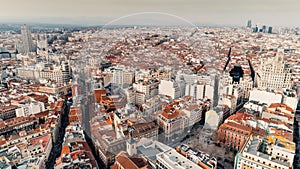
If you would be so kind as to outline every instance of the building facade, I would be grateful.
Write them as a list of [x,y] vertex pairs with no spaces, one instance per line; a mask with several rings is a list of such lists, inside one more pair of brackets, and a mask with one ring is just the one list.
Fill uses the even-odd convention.
[[292,75],[291,71],[288,65],[284,62],[283,53],[284,52],[279,51],[274,58],[270,58],[264,62],[262,62],[260,67],[257,73],[257,86],[261,88],[279,89],[286,88],[291,88],[292,84],[292,78],[291,80]]
[[35,52],[35,46],[34,46],[31,34],[31,32],[28,27],[29,26],[24,25],[22,26],[21,27],[22,43],[21,49],[20,53],[26,53]]

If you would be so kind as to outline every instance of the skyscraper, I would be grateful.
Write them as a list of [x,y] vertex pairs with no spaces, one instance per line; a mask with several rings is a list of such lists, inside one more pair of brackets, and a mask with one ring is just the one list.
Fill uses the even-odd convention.
[[35,52],[35,49],[32,38],[31,33],[27,26],[26,25],[22,25],[24,26],[21,26],[22,44],[21,50],[22,49],[20,52],[23,53]]
[[262,27],[262,32],[266,33],[266,26],[264,24]]
[[272,28],[273,27],[269,26],[268,31],[269,34],[272,34]]
[[248,20],[247,25],[248,28],[251,28],[252,26],[252,21],[250,20]]
[[256,32],[254,33],[258,32],[258,26],[256,25],[254,29],[253,27],[253,32]]

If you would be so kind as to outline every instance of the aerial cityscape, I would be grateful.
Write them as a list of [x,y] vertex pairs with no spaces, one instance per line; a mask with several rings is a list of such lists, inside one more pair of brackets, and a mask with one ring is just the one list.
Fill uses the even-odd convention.
[[[104,1],[88,0],[45,1],[29,0],[25,3],[17,0],[4,0],[0,18],[0,169],[300,169],[300,163],[300,45],[299,2],[292,0],[283,1],[253,0],[253,2],[234,0],[212,2],[207,0],[185,2],[180,0],[157,0],[141,2],[136,0],[130,0],[126,3],[120,0]],[[9,12],[14,8],[16,12]]]

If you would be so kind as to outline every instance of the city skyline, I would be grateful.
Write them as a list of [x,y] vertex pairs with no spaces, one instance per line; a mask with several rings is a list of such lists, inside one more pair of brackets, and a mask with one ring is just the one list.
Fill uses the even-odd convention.
[[25,0],[1,0],[3,7],[0,12],[0,169],[24,168],[45,169],[197,169],[285,169],[300,168],[300,26],[297,21],[300,13],[297,8],[300,4],[295,0],[222,0],[72,0]]
[[[27,0],[26,3],[18,0],[6,1],[2,2],[7,7],[0,11],[0,18],[1,22],[18,23],[40,23],[69,24],[102,25],[122,17],[146,12],[151,13],[162,13],[171,15],[180,17],[196,25],[208,25],[245,26],[248,19],[253,20],[253,25],[258,24],[287,27],[297,27],[296,18],[300,16],[300,11],[296,10],[300,3],[295,0],[282,1],[278,0],[272,1],[268,0],[260,1],[256,0],[252,1],[243,1],[233,0],[225,1],[215,0],[211,1],[205,0],[198,1],[192,0],[188,2],[180,0],[148,1],[144,1],[130,0],[126,1],[114,0],[110,1],[106,0],[99,1],[93,0],[84,1],[80,0],[73,1],[67,0],[60,2],[56,0],[52,1]],[[126,22],[135,22],[136,18],[129,17],[125,17]],[[164,23],[163,19],[162,21],[155,21],[154,25]],[[149,21],[147,16],[145,23]],[[157,16],[153,15],[154,19]],[[17,7],[15,4],[19,4]]]

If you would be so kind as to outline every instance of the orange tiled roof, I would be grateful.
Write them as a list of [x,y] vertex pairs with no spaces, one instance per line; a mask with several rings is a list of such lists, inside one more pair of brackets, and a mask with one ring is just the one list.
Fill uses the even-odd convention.
[[242,131],[246,133],[250,133],[252,129],[251,127],[246,126],[232,122],[226,122],[228,123],[224,123],[218,128],[222,129],[226,129],[233,130],[240,132]]
[[112,120],[110,118],[106,118],[106,123],[110,125],[111,123],[112,125]]
[[1,146],[7,143],[6,140],[0,140],[0,146]]
[[237,113],[232,115],[227,118],[227,120],[232,120],[237,122],[241,122],[240,121],[248,119],[253,118],[253,115],[250,114],[237,112]]
[[172,119],[178,117],[180,114],[179,110],[174,109],[173,107],[167,106],[166,107],[162,112],[161,115],[168,119]]
[[291,119],[295,116],[293,114],[285,113],[278,110],[279,111],[266,110],[263,112],[268,112],[269,113],[278,115],[282,116],[286,116],[287,117],[290,119]]
[[[123,168],[128,169],[139,169],[147,165],[147,163],[141,158],[137,158],[135,159],[129,158],[127,154],[123,152],[121,152],[121,153],[117,155],[115,159],[116,159],[116,162],[120,164]],[[135,162],[137,163],[139,164],[135,164]]]
[[271,108],[284,107],[285,109],[291,112],[293,112],[293,109],[285,104],[281,103],[273,103],[268,107]]
[[69,146],[68,145],[64,145],[66,146],[63,146],[61,152],[61,157],[62,155],[63,154],[69,154],[70,152]]
[[5,127],[6,125],[4,121],[2,119],[0,122],[0,129]]
[[46,135],[39,137],[31,139],[28,141],[32,144],[40,144],[41,143],[43,147],[46,147],[47,143],[48,143],[51,136],[51,134],[46,134]]

